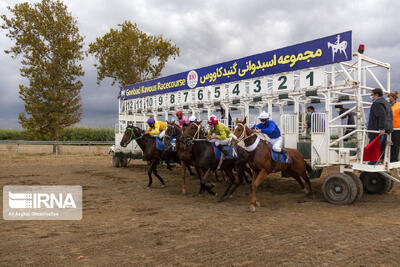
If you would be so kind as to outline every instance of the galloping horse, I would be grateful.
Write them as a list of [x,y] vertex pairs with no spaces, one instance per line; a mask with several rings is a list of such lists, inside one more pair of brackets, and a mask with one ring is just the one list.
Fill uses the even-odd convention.
[[165,187],[165,183],[163,179],[159,175],[157,171],[157,165],[159,164],[160,160],[168,158],[171,161],[180,162],[176,152],[172,151],[168,151],[158,150],[156,144],[156,137],[147,134],[141,129],[130,124],[128,124],[125,131],[120,143],[121,147],[125,147],[133,140],[135,140],[143,152],[143,159],[150,162],[150,167],[148,171],[149,182],[147,188],[150,189],[152,182],[152,173],[154,173],[161,183],[163,188]]
[[[203,193],[205,188],[210,194],[216,194],[209,190],[206,185],[206,180],[211,171],[215,171],[219,164],[219,159],[216,159],[212,145],[209,141],[205,140],[201,128],[201,121],[192,123],[185,129],[182,135],[182,140],[187,149],[191,150],[192,161],[195,166],[203,170],[204,174],[200,180],[201,185],[199,194]],[[246,151],[242,147],[237,147],[238,158],[228,159],[224,159],[220,167],[220,170],[224,171],[229,178],[230,183],[221,197],[220,200],[224,200],[231,195],[232,195],[238,186],[243,183],[243,178],[246,167],[246,163],[248,160]],[[239,181],[235,183],[235,178],[232,172],[234,168],[237,170]]]
[[[308,174],[311,172],[311,167],[306,163],[302,154],[298,151],[294,149],[284,148],[288,151],[290,160],[289,163],[279,163],[272,160],[272,152],[270,144],[260,139],[259,135],[253,134],[252,130],[247,127],[246,118],[242,121],[236,119],[233,133],[236,138],[235,143],[243,141],[245,145],[245,149],[249,152],[249,163],[254,172],[252,183],[252,195],[249,209],[255,212],[255,207],[260,205],[256,198],[256,192],[257,188],[267,176],[269,174],[273,172],[285,171],[297,181],[302,189],[307,195],[312,194],[312,189]],[[305,186],[301,178],[303,178],[307,184],[308,190]]]

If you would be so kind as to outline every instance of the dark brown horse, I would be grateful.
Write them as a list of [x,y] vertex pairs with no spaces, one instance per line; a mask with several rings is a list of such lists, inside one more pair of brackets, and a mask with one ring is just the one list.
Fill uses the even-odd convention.
[[147,134],[141,129],[130,124],[128,124],[125,131],[120,143],[121,147],[125,147],[133,140],[135,140],[143,152],[143,159],[150,163],[150,167],[148,171],[149,182],[147,188],[150,189],[152,182],[152,172],[158,178],[161,183],[163,188],[165,187],[165,182],[160,176],[157,171],[157,166],[162,159],[167,159],[171,162],[175,162],[179,163],[180,161],[175,151],[170,151],[158,150],[156,144],[156,137]]
[[[249,163],[254,172],[254,175],[252,181],[252,196],[249,209],[255,212],[255,207],[260,205],[256,198],[256,192],[257,188],[267,176],[269,174],[273,172],[285,171],[297,181],[302,189],[307,195],[312,193],[311,185],[308,174],[311,170],[311,167],[306,163],[302,154],[298,151],[294,149],[285,148],[288,152],[290,158],[289,163],[277,163],[272,158],[272,152],[270,144],[263,140],[262,141],[258,135],[253,134],[252,130],[247,127],[246,118],[242,121],[236,119],[233,133],[236,138],[235,143],[243,141],[246,149],[249,153]],[[308,190],[305,186],[301,178],[303,178],[307,184]]]
[[[174,122],[168,122],[168,126],[165,133],[163,140],[164,147],[169,147],[172,141],[175,137],[176,141],[176,151],[182,167],[182,193],[186,195],[185,181],[186,167],[190,169],[190,165],[194,166],[193,154],[193,150],[191,146],[186,146],[182,141],[181,137],[183,132],[182,128]],[[195,166],[198,177],[201,181],[201,170]]]
[[[205,188],[210,193],[206,185],[206,181],[211,172],[216,170],[219,164],[220,159],[216,159],[212,145],[208,140],[206,140],[201,129],[201,121],[199,122],[191,123],[184,131],[181,139],[185,149],[189,149],[191,152],[191,160],[192,164],[203,171],[204,175],[201,176],[200,183],[201,184],[199,194],[203,193]],[[224,171],[229,178],[229,184],[225,191],[219,200],[223,200],[232,195],[238,186],[243,183],[243,179],[247,161],[248,161],[247,152],[242,148],[238,146],[236,149],[238,154],[238,158],[228,159],[224,159],[220,167],[220,170]],[[233,169],[237,169],[238,179],[235,183],[235,178],[233,174]]]

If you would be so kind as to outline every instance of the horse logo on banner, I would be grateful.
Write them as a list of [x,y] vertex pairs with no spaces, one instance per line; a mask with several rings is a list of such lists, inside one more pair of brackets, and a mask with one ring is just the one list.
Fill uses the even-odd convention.
[[334,61],[335,54],[339,51],[341,55],[342,51],[343,52],[347,60],[346,47],[347,49],[347,41],[344,41],[340,42],[340,35],[337,35],[337,37],[336,42],[332,44],[333,43],[328,42],[327,45],[329,46],[327,47],[332,49],[332,61]]

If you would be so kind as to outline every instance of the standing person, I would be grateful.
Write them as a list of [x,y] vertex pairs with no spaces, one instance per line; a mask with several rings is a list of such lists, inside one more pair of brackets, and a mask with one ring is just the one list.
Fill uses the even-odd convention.
[[390,105],[383,97],[383,91],[379,88],[372,89],[371,98],[373,101],[370,111],[368,125],[367,129],[370,130],[379,131],[379,133],[368,133],[369,138],[370,142],[374,139],[379,135],[380,136],[379,140],[380,142],[381,156],[383,155],[385,147],[386,141],[386,137],[385,133],[391,133],[393,130],[393,116],[392,109]]
[[391,137],[392,142],[390,160],[391,162],[395,162],[398,161],[400,142],[400,103],[397,101],[398,97],[398,91],[394,91],[396,92],[390,93],[388,95],[390,104],[391,104],[393,116],[393,128],[397,129],[399,130],[393,130]]
[[315,111],[315,108],[313,106],[309,106],[307,107],[306,122],[306,134],[309,135],[311,134],[311,121],[312,113],[316,112]]
[[272,145],[272,150],[279,153],[278,155],[279,157],[281,152],[287,156],[285,157],[289,157],[287,151],[282,148],[283,142],[283,141],[280,130],[274,121],[270,120],[270,116],[267,112],[263,112],[259,115],[258,119],[262,122],[256,125],[251,128],[254,132],[259,133],[261,132],[265,134],[269,137],[269,141]]
[[176,111],[176,115],[178,119],[178,123],[181,128],[186,128],[189,124],[190,123],[188,117],[187,117],[183,115],[182,111],[178,111],[177,113]]
[[[341,118],[342,124],[343,125],[355,125],[355,114],[354,112],[350,112]],[[349,110],[349,109],[344,108],[343,105],[335,105],[336,111],[341,115]],[[348,134],[349,133],[355,129],[353,128],[346,128],[345,131],[344,135]]]

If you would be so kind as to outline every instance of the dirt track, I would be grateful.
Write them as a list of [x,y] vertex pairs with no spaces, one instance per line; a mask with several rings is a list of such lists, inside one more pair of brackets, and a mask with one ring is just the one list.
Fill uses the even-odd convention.
[[[139,266],[150,265],[217,265],[230,266],[257,265],[261,266],[292,265],[328,265],[375,266],[380,264],[398,266],[400,262],[400,191],[398,185],[387,195],[364,195],[360,201],[350,206],[334,206],[323,201],[321,190],[322,179],[312,180],[315,193],[313,198],[306,198],[293,179],[272,177],[262,184],[258,196],[262,206],[254,213],[248,212],[250,187],[246,185],[240,187],[232,199],[219,204],[212,196],[197,197],[198,181],[190,176],[187,180],[187,196],[180,195],[180,171],[175,169],[172,173],[162,167],[160,173],[166,181],[168,187],[162,190],[158,181],[154,180],[153,187],[150,191],[145,188],[147,181],[146,166],[140,160],[130,164],[129,168],[119,169],[111,167],[111,158],[106,156],[29,156],[25,155],[13,156],[0,155],[0,185],[82,185],[84,202],[83,220],[79,221],[0,221],[0,265],[13,266],[23,264],[32,264],[40,266],[61,265],[88,265],[131,264]],[[225,185],[217,183],[217,191],[221,192]]]

